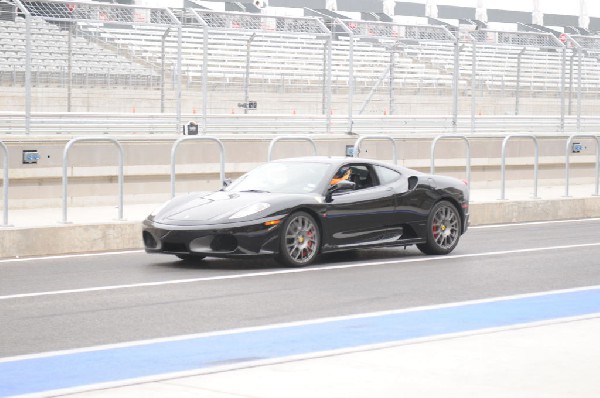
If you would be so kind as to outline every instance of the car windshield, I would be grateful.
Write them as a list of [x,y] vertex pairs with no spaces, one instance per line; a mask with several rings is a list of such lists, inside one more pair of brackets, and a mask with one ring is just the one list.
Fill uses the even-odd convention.
[[242,176],[224,190],[230,192],[262,192],[285,193],[312,193],[316,191],[328,173],[329,164],[324,163],[302,162],[275,162],[262,165]]

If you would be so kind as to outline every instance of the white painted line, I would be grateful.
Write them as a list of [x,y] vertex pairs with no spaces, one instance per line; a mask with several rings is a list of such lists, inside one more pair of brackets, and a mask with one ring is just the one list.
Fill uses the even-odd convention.
[[143,253],[145,250],[129,250],[125,251],[103,252],[73,254],[61,255],[46,256],[40,257],[28,257],[22,258],[18,257],[14,258],[0,260],[0,264],[2,263],[25,262],[33,262],[45,260],[68,259],[72,258],[91,257],[113,255],[130,254],[139,253]]
[[344,269],[358,268],[381,265],[437,261],[447,261],[464,258],[483,257],[528,253],[555,250],[564,250],[589,247],[600,247],[600,243],[595,243],[534,248],[514,250],[478,253],[458,255],[436,256],[426,256],[413,258],[377,261],[361,262],[339,265],[271,271],[198,278],[172,280],[130,284],[73,289],[42,292],[26,293],[0,296],[0,300],[4,300],[70,294],[117,290],[124,289],[161,286],[227,280],[252,278],[277,275],[306,273],[313,272],[330,271]]
[[542,225],[553,224],[576,223],[595,222],[600,221],[600,218],[588,218],[584,219],[564,220],[539,221],[531,222],[515,223],[501,224],[481,225],[469,227],[469,230],[474,229],[482,229],[501,228],[518,227],[523,226]]
[[[31,359],[35,359],[88,352],[99,351],[161,343],[235,334],[254,332],[280,328],[294,327],[327,323],[332,322],[391,315],[456,307],[514,300],[560,294],[573,293],[600,289],[600,285],[522,294],[481,299],[416,307],[395,310],[391,310],[321,318],[310,320],[265,325],[218,331],[150,339],[103,345],[56,351],[0,358],[0,363],[10,362]],[[580,317],[571,317],[563,319],[576,319],[593,316],[597,318],[600,314],[588,314]]]

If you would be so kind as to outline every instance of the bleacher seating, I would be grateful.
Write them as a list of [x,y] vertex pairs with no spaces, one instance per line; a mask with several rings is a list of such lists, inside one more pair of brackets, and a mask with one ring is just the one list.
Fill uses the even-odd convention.
[[[72,65],[73,81],[88,85],[158,86],[161,71],[163,36],[166,28],[146,25],[132,26],[103,26],[78,22],[72,41]],[[250,47],[251,70],[250,77],[252,84],[260,84],[266,87],[294,86],[316,92],[322,89],[324,66],[324,42],[308,35],[288,36],[269,34],[253,36]],[[451,89],[453,80],[454,48],[452,44],[424,42],[417,45],[406,45],[395,58],[394,75],[396,83],[401,87],[424,89]],[[68,68],[69,30],[35,17],[32,21],[32,76],[35,84],[64,85]],[[208,77],[211,84],[241,84],[246,72],[246,50],[250,35],[247,31],[210,31],[208,65]],[[477,49],[476,79],[478,87],[488,90],[514,90],[517,84],[517,59],[520,48],[480,45]],[[521,90],[540,91],[558,91],[561,85],[562,53],[528,48],[521,56]],[[22,18],[15,21],[0,21],[0,84],[19,84],[25,69],[25,24]],[[375,42],[356,40],[354,46],[354,76],[357,89],[370,89],[389,67],[390,57],[389,51]],[[183,79],[190,85],[199,84],[202,75],[203,53],[203,35],[201,29],[185,26],[182,33],[182,63]],[[341,89],[348,87],[348,65],[349,41],[342,37],[333,41],[332,64],[332,86]],[[600,62],[597,58],[586,56],[583,62],[582,86],[585,91],[600,92]],[[178,39],[176,30],[172,29],[164,38],[166,71],[174,71],[178,58]],[[462,46],[460,58],[461,87],[469,87],[472,76],[472,48],[468,43]]]

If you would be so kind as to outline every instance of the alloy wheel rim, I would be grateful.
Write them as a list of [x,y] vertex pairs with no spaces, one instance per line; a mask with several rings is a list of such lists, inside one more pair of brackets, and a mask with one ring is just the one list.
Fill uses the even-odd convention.
[[285,242],[288,253],[292,260],[299,263],[305,263],[309,261],[315,256],[318,247],[317,236],[317,229],[313,222],[308,218],[304,216],[296,216],[288,225],[285,236]]
[[457,241],[459,234],[459,221],[456,213],[450,206],[443,206],[438,209],[434,215],[432,229],[433,237],[437,245],[445,249],[451,248]]

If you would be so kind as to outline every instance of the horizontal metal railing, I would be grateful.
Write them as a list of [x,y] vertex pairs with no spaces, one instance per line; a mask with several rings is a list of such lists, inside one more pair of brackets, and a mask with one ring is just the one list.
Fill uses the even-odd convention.
[[[176,115],[167,114],[119,113],[34,113],[31,120],[30,135],[52,135],[59,134],[88,135],[111,134],[118,135],[141,134],[178,134]],[[210,115],[207,119],[207,135],[227,134],[287,134],[326,133],[327,116],[321,116],[260,114],[258,115]],[[353,134],[394,134],[417,133],[433,134],[448,133],[471,133],[471,117],[459,117],[457,126],[453,126],[451,116],[362,116],[354,117],[353,126]],[[515,131],[534,133],[561,132],[561,123],[560,116],[549,117],[543,116],[481,116],[476,119],[476,133],[511,133]],[[0,112],[0,132],[5,134],[26,135],[25,116],[23,112]],[[600,116],[581,117],[580,131],[577,131],[577,117],[565,117],[564,132],[571,133],[595,133],[600,130]],[[344,134],[348,132],[347,117],[343,115],[331,117],[331,134]],[[184,114],[182,118],[183,122],[200,120],[201,116],[194,114]]]

